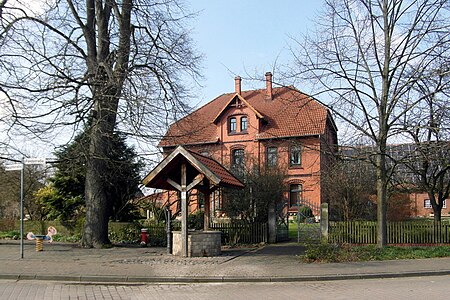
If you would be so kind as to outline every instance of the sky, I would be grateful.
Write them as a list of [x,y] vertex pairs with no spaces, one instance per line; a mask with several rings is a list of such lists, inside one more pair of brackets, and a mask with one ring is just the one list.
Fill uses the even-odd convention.
[[[193,45],[205,57],[201,66],[203,77],[200,87],[194,93],[198,96],[189,104],[193,107],[198,107],[212,100],[222,94],[234,91],[234,78],[237,74],[242,77],[242,90],[264,88],[264,82],[247,80],[246,77],[259,77],[263,81],[265,72],[270,71],[274,72],[274,82],[278,75],[273,71],[276,63],[280,65],[288,63],[289,59],[288,45],[291,37],[300,37],[308,28],[313,29],[314,17],[322,4],[322,0],[281,0],[277,1],[269,0],[185,0],[185,3],[190,11],[199,13],[189,23]],[[35,153],[36,143],[31,141],[27,143],[20,139],[17,145],[10,145],[10,147],[19,148],[26,153]],[[41,1],[22,0],[30,5],[30,9],[39,10]]]
[[[298,37],[308,29],[312,30],[314,25],[314,18],[323,3],[319,0],[282,0],[278,1],[268,0],[191,0],[187,2],[191,10],[199,12],[198,17],[192,22],[193,32],[192,37],[198,50],[204,54],[203,69],[204,80],[199,95],[198,104],[203,104],[224,93],[234,92],[234,78],[237,74],[242,77],[242,89],[264,88],[264,83],[246,80],[245,77],[253,77],[257,74],[262,80],[266,71],[273,71],[275,65],[285,64],[289,62],[289,52],[288,47],[291,37]],[[276,81],[276,72],[274,72],[274,81]]]

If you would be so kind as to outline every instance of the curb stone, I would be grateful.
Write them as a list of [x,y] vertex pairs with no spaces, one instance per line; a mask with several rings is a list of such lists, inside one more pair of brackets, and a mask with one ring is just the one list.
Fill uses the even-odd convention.
[[117,283],[121,284],[140,283],[216,283],[261,282],[287,282],[332,281],[344,280],[367,279],[397,278],[450,275],[450,270],[439,270],[437,271],[425,271],[393,273],[341,274],[330,275],[278,276],[249,277],[231,276],[208,276],[176,277],[163,277],[159,276],[151,277],[127,276],[95,276],[91,275],[85,276],[50,275],[28,274],[0,274],[0,279],[15,280],[32,280],[55,281],[91,283]]

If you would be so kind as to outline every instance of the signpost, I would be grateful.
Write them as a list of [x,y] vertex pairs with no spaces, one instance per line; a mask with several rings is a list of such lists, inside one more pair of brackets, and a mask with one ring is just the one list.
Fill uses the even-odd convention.
[[45,165],[46,163],[46,159],[44,158],[24,158],[24,164],[27,165]]
[[20,258],[23,259],[24,257],[24,246],[23,242],[24,228],[24,186],[24,165],[45,165],[45,158],[22,158],[22,163],[5,165],[5,171],[20,171]]
[[23,170],[23,164],[19,163],[21,164],[13,164],[3,166],[5,167],[5,171],[12,171],[19,170]]

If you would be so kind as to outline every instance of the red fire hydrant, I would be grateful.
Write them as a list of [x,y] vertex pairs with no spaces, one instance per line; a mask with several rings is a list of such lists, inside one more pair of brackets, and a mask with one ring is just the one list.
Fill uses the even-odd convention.
[[147,246],[148,242],[148,230],[146,228],[142,228],[141,231],[141,240],[140,245],[143,247]]

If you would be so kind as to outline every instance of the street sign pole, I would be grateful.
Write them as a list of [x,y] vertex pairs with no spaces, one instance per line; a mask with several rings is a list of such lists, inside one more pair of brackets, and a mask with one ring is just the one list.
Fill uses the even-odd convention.
[[24,198],[24,187],[23,189],[24,183],[24,159],[22,156],[22,164],[20,182],[20,213],[21,217],[20,222],[20,258],[23,259],[24,257],[24,242],[23,238],[24,234]]

